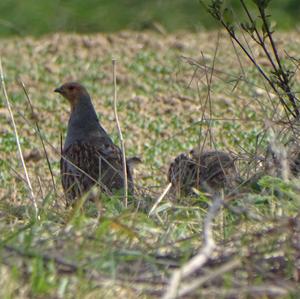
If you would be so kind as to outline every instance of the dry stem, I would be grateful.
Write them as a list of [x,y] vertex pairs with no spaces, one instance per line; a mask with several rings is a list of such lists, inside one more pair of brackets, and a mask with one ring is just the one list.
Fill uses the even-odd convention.
[[[56,195],[57,195],[57,191],[55,183],[54,176],[50,162],[49,157],[47,152],[42,134],[40,128],[39,124],[37,120],[34,120],[35,123],[37,134],[39,137],[42,144],[43,149],[47,163],[50,173],[52,181],[53,189]],[[32,115],[34,115],[34,109],[30,98],[25,85],[23,81],[21,80],[20,79],[20,83],[25,95],[30,107]]]
[[23,155],[19,138],[18,133],[13,114],[8,96],[6,89],[4,77],[4,74],[2,66],[2,61],[0,57],[0,69],[1,83],[3,91],[4,96],[9,113],[11,119],[15,137],[20,158],[25,174],[27,184],[30,192],[30,196],[35,210],[36,216],[36,218],[39,218],[38,213],[38,209],[35,196],[27,170]]
[[170,189],[172,185],[173,184],[169,183],[166,188],[165,188],[163,192],[159,197],[151,209],[148,215],[150,217],[156,209],[159,204],[166,195]]
[[128,187],[127,168],[126,157],[124,140],[123,137],[121,129],[117,111],[117,92],[116,73],[116,59],[112,59],[113,71],[113,76],[114,96],[114,111],[117,127],[120,140],[121,144],[122,156],[123,166],[124,186],[124,195],[125,207],[127,207],[128,203]]

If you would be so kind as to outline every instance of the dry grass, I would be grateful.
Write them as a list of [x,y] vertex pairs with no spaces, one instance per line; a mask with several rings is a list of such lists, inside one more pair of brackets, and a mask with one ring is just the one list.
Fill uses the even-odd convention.
[[[273,106],[277,99],[268,90],[251,65],[239,54],[243,70],[230,41],[224,33],[210,32],[194,34],[184,32],[167,36],[151,33],[120,32],[112,35],[77,35],[57,34],[36,39],[30,38],[2,40],[0,49],[8,93],[10,97],[29,173],[41,212],[41,221],[34,223],[29,194],[26,189],[12,129],[4,102],[0,104],[0,124],[1,178],[0,196],[1,258],[4,263],[0,268],[2,291],[7,298],[124,298],[156,298],[162,295],[174,267],[179,267],[196,253],[201,243],[199,236],[206,213],[203,202],[210,200],[203,194],[198,198],[172,202],[166,196],[150,219],[144,211],[126,210],[117,199],[103,199],[104,212],[100,219],[91,218],[89,213],[74,213],[64,210],[59,170],[60,134],[64,136],[68,117],[68,105],[52,91],[67,80],[80,80],[90,92],[103,124],[117,141],[118,137],[113,112],[111,58],[118,58],[118,111],[128,156],[140,156],[144,163],[134,172],[139,189],[146,189],[150,195],[141,197],[145,204],[146,213],[167,185],[166,175],[169,162],[178,154],[200,144],[205,146],[229,151],[241,158],[240,167],[243,176],[255,172],[255,164],[246,164],[265,152],[271,129],[278,133],[285,127],[279,122],[283,112]],[[276,178],[264,177],[257,189],[244,190],[226,200],[226,206],[215,220],[214,235],[217,247],[211,261],[196,274],[208,279],[195,294],[207,298],[243,298],[252,294],[263,297],[269,289],[279,296],[295,293],[297,276],[292,262],[295,257],[295,250],[290,241],[299,224],[292,219],[300,208],[298,180],[283,181]],[[299,58],[300,37],[297,32],[277,34],[278,47]],[[54,175],[57,193],[53,190],[51,176],[35,126],[36,120],[40,127]],[[233,268],[212,279],[209,271],[223,265],[238,256],[240,263]],[[33,115],[19,82],[20,77],[25,84],[34,108]],[[275,257],[283,264],[275,274],[271,270]],[[183,57],[194,58],[201,67],[196,69],[191,60]],[[243,290],[241,297],[234,292],[238,289]],[[212,83],[208,83],[214,65]],[[244,71],[245,80],[237,80]],[[264,64],[264,57],[258,53],[259,58]],[[272,287],[280,282],[279,289]]]

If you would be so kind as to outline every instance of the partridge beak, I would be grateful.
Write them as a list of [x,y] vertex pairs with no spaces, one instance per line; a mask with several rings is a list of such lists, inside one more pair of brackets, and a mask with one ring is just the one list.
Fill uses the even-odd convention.
[[58,89],[57,87],[54,91],[54,92],[62,94],[62,89],[60,86]]

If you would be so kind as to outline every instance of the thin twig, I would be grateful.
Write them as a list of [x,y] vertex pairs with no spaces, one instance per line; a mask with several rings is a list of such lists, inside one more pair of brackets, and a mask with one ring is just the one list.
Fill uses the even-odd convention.
[[[281,95],[277,88],[275,83],[271,79],[264,70],[259,63],[257,63],[254,57],[250,52],[246,48],[236,35],[235,33],[229,25],[225,22],[223,18],[220,14],[216,15],[215,15],[209,10],[205,4],[204,5],[204,6],[212,15],[226,30],[230,36],[238,45],[244,53],[253,64],[258,71],[264,78],[269,84],[274,91],[278,96],[280,102],[283,106],[289,120],[289,116],[288,112],[295,118],[299,117],[298,116],[297,111],[295,112],[292,110]],[[285,90],[284,91],[285,91],[285,95],[288,95],[290,99],[291,95]],[[203,1],[200,2],[203,4]]]
[[263,7],[258,5],[258,7],[262,21],[263,21],[263,25],[267,33],[267,35],[270,41],[271,45],[277,64],[276,66],[266,46],[265,42],[263,38],[258,31],[254,21],[244,1],[245,0],[241,0],[242,5],[250,21],[254,26],[254,30],[259,40],[259,45],[261,46],[265,53],[274,70],[274,72],[277,76],[277,77],[280,82],[279,86],[283,89],[292,104],[295,114],[298,119],[299,115],[299,110],[296,103],[294,94],[290,88],[290,83],[285,71],[282,66],[275,43],[272,36],[272,32],[270,31],[269,26],[266,19],[265,10]]
[[236,258],[215,269],[210,271],[207,275],[197,278],[194,279],[183,285],[178,293],[178,297],[181,297],[186,295],[192,292],[198,288],[205,283],[212,280],[225,273],[236,268],[241,265],[241,260],[237,258]]
[[[50,162],[48,155],[43,138],[39,125],[38,121],[35,120],[34,122],[36,127],[36,131],[37,131],[39,137],[42,144],[43,149],[47,163],[50,173],[52,181],[53,188],[55,193],[57,194],[57,191],[55,183],[54,176]],[[20,83],[25,95],[30,107],[32,115],[34,115],[34,109],[30,98],[25,85],[23,81],[21,80],[20,79]]]
[[179,288],[181,280],[185,278],[195,272],[199,270],[207,261],[212,252],[215,248],[215,242],[213,238],[213,233],[212,228],[213,222],[218,213],[219,210],[223,203],[223,201],[218,195],[214,200],[210,208],[204,221],[204,229],[203,233],[204,241],[204,245],[201,249],[199,253],[190,260],[179,269],[174,271],[166,291],[162,299],[175,299],[181,290]]
[[30,192],[30,196],[35,210],[36,218],[39,219],[38,213],[38,209],[35,196],[27,170],[23,155],[19,138],[13,114],[8,96],[6,89],[4,77],[4,74],[2,66],[2,61],[0,57],[0,70],[1,82],[4,96],[10,116],[12,122],[13,130],[14,128],[14,133],[16,140],[18,150],[21,162],[22,165],[25,173],[26,181]]
[[128,185],[127,168],[126,157],[124,140],[123,137],[119,120],[117,110],[117,92],[116,73],[116,59],[112,59],[113,72],[113,76],[114,96],[114,110],[115,118],[117,125],[118,132],[120,140],[122,153],[123,170],[124,182],[124,197],[125,207],[127,207],[128,203]]
[[[277,72],[277,68],[266,46],[265,42],[262,37],[257,28],[257,26],[253,26],[254,32],[255,32],[258,39],[258,44],[261,46],[265,53],[275,72]],[[252,24],[254,25],[255,23],[255,21],[250,13],[248,8],[245,3],[244,0],[241,0],[241,3],[245,12],[246,12],[247,16]],[[253,36],[252,38],[254,38]]]
[[[268,17],[265,15],[265,11],[263,8],[259,7],[260,14],[269,39],[272,47],[273,52],[277,62],[279,69],[276,74],[278,75],[278,78],[281,82],[280,86],[284,91],[287,95],[289,99],[292,104],[294,111],[297,117],[298,118],[299,118],[300,112],[299,113],[299,108],[296,103],[296,100],[298,100],[295,96],[290,87],[290,81],[287,75],[282,66],[275,43],[272,36],[272,32],[269,30],[269,26],[266,19]],[[282,76],[283,82],[281,79]]]
[[169,183],[166,188],[165,188],[163,192],[159,197],[151,209],[148,215],[150,217],[156,209],[159,204],[163,199],[166,195],[170,189],[172,185],[173,184]]

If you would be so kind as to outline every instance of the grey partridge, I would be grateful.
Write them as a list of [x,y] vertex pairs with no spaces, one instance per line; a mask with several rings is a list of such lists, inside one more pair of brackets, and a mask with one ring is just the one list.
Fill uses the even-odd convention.
[[[115,145],[105,130],[100,124],[97,116],[90,96],[84,86],[76,82],[69,82],[54,90],[69,101],[71,107],[71,111],[67,130],[67,134],[62,151],[61,164],[61,175],[62,185],[65,193],[67,206],[73,204],[77,198],[81,196],[88,191],[96,184],[100,185],[100,190],[111,195],[114,191],[122,189],[124,186],[123,172],[122,153],[119,147]],[[128,186],[130,192],[133,192],[133,182],[131,174],[130,167],[127,167]]]
[[238,176],[234,159],[227,153],[220,151],[208,151],[201,153],[193,150],[188,154],[180,154],[170,165],[168,173],[168,181],[172,184],[172,188],[177,195],[188,195],[192,193],[192,188],[198,188],[210,192],[216,192],[223,188],[227,188],[232,186],[236,183]]

